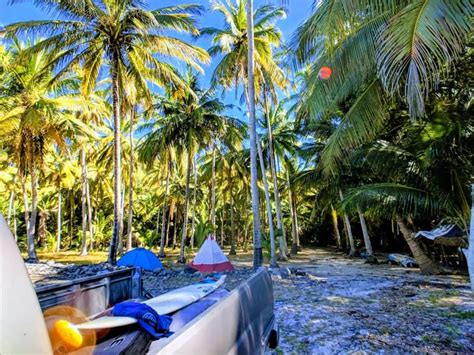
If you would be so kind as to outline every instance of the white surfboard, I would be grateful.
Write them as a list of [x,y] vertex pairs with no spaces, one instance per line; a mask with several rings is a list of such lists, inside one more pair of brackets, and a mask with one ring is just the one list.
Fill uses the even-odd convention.
[[[222,275],[217,281],[208,283],[199,283],[180,288],[148,300],[143,302],[155,310],[158,314],[163,315],[170,314],[191,304],[197,301],[211,293],[218,288],[224,283],[226,276]],[[133,324],[137,322],[136,318],[116,316],[105,316],[87,322],[76,325],[77,328],[82,330],[91,329],[105,329],[119,327]]]
[[44,319],[37,297],[19,250],[4,218],[0,213],[0,329],[0,354],[53,354],[53,351]]

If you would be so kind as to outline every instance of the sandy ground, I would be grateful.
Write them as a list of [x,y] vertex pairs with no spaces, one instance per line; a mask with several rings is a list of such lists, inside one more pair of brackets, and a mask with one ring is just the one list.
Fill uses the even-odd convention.
[[[469,289],[467,277],[457,275],[441,276],[427,276],[420,274],[419,270],[390,266],[386,264],[373,265],[365,264],[363,259],[350,259],[331,250],[306,249],[288,263],[280,263],[281,269],[271,271],[274,282],[275,310],[280,329],[280,345],[275,353],[282,354],[344,353],[410,353],[415,352],[444,353],[449,352],[474,353],[474,296]],[[203,275],[186,273],[179,265],[174,264],[171,257],[164,261],[168,271],[160,274],[145,273],[144,285],[149,294],[156,295],[186,285],[200,279]],[[97,272],[94,268],[105,267],[100,265],[78,266],[59,264],[49,265],[44,263],[28,266],[32,276],[38,285],[86,275]],[[231,258],[237,270],[227,276],[226,287],[232,289],[252,274],[251,255],[247,253]]]
[[430,277],[420,274],[419,270],[381,265],[369,265],[358,259],[349,259],[328,250],[311,250],[304,253],[292,263],[283,266],[296,267],[307,275],[282,277],[277,274],[273,276],[274,282],[276,316],[280,326],[281,341],[277,353],[374,353],[453,352],[474,353],[474,295],[469,291],[467,278],[459,276]]

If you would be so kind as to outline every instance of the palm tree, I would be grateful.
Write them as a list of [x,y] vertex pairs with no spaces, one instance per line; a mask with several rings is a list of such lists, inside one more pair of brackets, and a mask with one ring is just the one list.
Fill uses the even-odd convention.
[[87,107],[87,103],[81,99],[65,93],[72,82],[65,79],[60,84],[52,79],[51,61],[57,60],[56,56],[47,55],[44,51],[33,52],[30,48],[23,48],[19,42],[14,42],[17,59],[6,68],[12,73],[11,78],[6,83],[10,89],[8,102],[3,105],[5,111],[2,120],[6,123],[0,131],[0,135],[14,147],[17,165],[23,180],[29,172],[31,180],[31,212],[28,222],[28,258],[31,262],[37,260],[34,242],[36,233],[36,222],[38,211],[38,175],[42,168],[46,151],[53,141],[61,149],[66,149],[65,137],[73,132],[91,132],[81,122],[73,117],[73,110],[77,112]]
[[[451,218],[458,221],[461,226],[466,226],[469,215],[469,207],[467,203],[471,168],[468,152],[460,148],[470,139],[468,134],[462,127],[470,124],[455,116],[445,123],[446,130],[440,138],[433,135],[434,126],[428,123],[416,124],[405,117],[404,125],[391,135],[389,140],[379,140],[352,153],[352,164],[361,166],[378,178],[370,183],[350,189],[344,197],[343,206],[345,210],[364,211],[373,216],[391,216],[397,223],[411,251],[424,273],[440,273],[440,268],[426,254],[413,236],[416,229],[416,220],[429,217],[434,219]],[[434,105],[435,110],[441,110],[438,105]]]
[[55,252],[59,252],[61,247],[62,233],[62,206],[63,188],[72,189],[76,181],[77,175],[77,167],[76,163],[70,156],[66,156],[54,152],[47,156],[48,160],[46,166],[48,167],[46,179],[57,189],[57,219],[56,242]]
[[200,70],[198,61],[208,62],[208,55],[204,50],[173,37],[163,35],[163,30],[171,30],[198,35],[192,15],[201,13],[201,8],[194,5],[181,5],[152,10],[145,10],[139,1],[113,2],[105,6],[99,1],[82,0],[71,2],[54,2],[43,0],[38,3],[68,19],[21,22],[8,25],[5,29],[7,36],[23,33],[29,34],[50,35],[33,46],[35,50],[53,50],[59,54],[54,63],[67,63],[59,71],[59,75],[76,63],[84,63],[84,69],[89,80],[84,82],[84,86],[93,87],[105,58],[109,59],[108,67],[112,85],[112,97],[114,132],[114,225],[109,252],[108,261],[113,264],[116,260],[116,252],[122,218],[122,196],[120,126],[120,79],[124,74],[124,67],[137,84],[145,87],[149,79],[159,84],[170,83],[180,88],[187,87],[172,66],[165,61],[157,59],[154,54],[159,54],[161,58],[165,57],[178,59]]
[[156,106],[166,118],[164,124],[160,125],[148,135],[142,146],[142,155],[143,159],[155,160],[163,150],[175,147],[178,154],[186,158],[186,176],[183,218],[184,218],[181,238],[179,262],[184,263],[185,259],[184,255],[186,238],[188,230],[189,192],[190,180],[193,158],[199,148],[209,145],[215,137],[221,135],[230,121],[222,112],[227,108],[208,91],[202,91],[198,84],[198,77],[189,71],[186,79],[188,86],[192,91],[170,90],[167,97],[162,98]]
[[272,26],[275,20],[284,16],[284,10],[265,5],[254,12],[253,0],[237,0],[236,4],[216,2],[211,7],[225,16],[226,22],[224,29],[210,28],[203,29],[202,33],[212,35],[214,46],[208,50],[211,55],[222,54],[222,59],[214,71],[212,81],[214,85],[221,85],[225,88],[236,86],[243,81],[245,98],[247,103],[249,120],[248,129],[250,140],[250,154],[251,188],[253,217],[254,249],[254,268],[261,266],[263,258],[262,249],[257,178],[257,162],[256,101],[256,93],[264,82],[266,76],[276,83],[284,82],[284,76],[282,71],[274,61],[272,57],[272,46],[280,44],[281,34]]
[[124,75],[121,85],[122,91],[121,95],[122,99],[122,112],[128,113],[129,119],[128,125],[129,135],[129,147],[130,151],[129,158],[129,166],[128,177],[129,181],[128,186],[128,208],[126,250],[131,250],[132,246],[132,232],[133,210],[134,171],[136,162],[135,163],[134,140],[134,126],[135,122],[138,118],[138,106],[142,103],[143,107],[143,111],[147,111],[152,104],[152,95],[148,87],[142,84],[138,84],[133,81],[134,76]]
[[[89,225],[89,233],[91,240],[93,239],[90,202],[88,199],[88,188],[89,182],[87,170],[87,148],[88,144],[92,138],[98,138],[89,136],[77,136],[76,139],[80,146],[80,153],[79,151],[81,170],[81,204],[82,226],[82,238],[80,255],[84,256],[88,254],[87,234],[87,228]],[[88,107],[77,115],[80,120],[86,125],[96,124],[102,117],[106,117],[109,112],[103,99],[96,92],[88,90],[94,90],[97,88],[83,85],[84,81],[90,80],[89,79],[84,71],[76,68],[77,79],[81,81],[77,85],[77,93],[84,101],[94,103],[91,107]]]
[[[269,228],[270,246],[270,267],[277,268],[275,248],[275,236],[273,223],[272,208],[271,204],[267,177],[266,175],[267,171],[265,165],[260,141],[257,135],[257,149],[260,166],[264,188],[265,198],[267,206],[267,215]],[[281,260],[287,260],[286,256],[283,252],[284,258],[279,259]],[[284,248],[280,247],[280,251]]]
[[[463,51],[472,27],[473,8],[471,2],[460,0],[447,1],[437,0],[422,1],[412,0],[404,2],[394,1],[342,2],[335,0],[320,2],[309,18],[298,29],[293,40],[295,60],[301,67],[310,67],[308,79],[301,89],[301,110],[315,114],[326,111],[336,112],[341,104],[347,107],[341,116],[341,123],[325,148],[322,160],[326,172],[334,172],[340,159],[347,158],[347,149],[359,146],[373,139],[383,131],[389,117],[390,102],[400,96],[408,107],[410,116],[417,119],[426,115],[425,103],[429,93],[438,85],[442,73],[453,67],[453,63]],[[322,66],[328,66],[333,69],[330,80],[320,80],[319,71]]]
[[[276,156],[283,160],[286,155],[295,155],[297,151],[297,135],[293,128],[294,122],[289,120],[290,112],[287,112],[284,107],[284,102],[277,102],[273,108],[269,107],[270,103],[267,97],[267,93],[264,92],[264,98],[263,102],[264,110],[264,119],[260,124],[267,127],[267,133],[262,140],[266,149],[268,149],[268,154],[270,162],[271,173],[274,187],[274,196],[276,208],[277,222],[277,226],[280,230],[280,253],[279,258],[285,260],[288,254],[285,228],[283,224],[283,219],[280,196],[278,185],[278,174],[276,160]],[[298,252],[293,248],[292,253]]]

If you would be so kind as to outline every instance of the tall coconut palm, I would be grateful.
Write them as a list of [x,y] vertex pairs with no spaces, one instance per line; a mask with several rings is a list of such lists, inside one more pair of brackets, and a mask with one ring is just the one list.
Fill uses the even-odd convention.
[[[270,164],[272,179],[274,187],[274,192],[277,220],[277,225],[280,230],[280,253],[279,258],[283,260],[287,257],[287,245],[285,229],[283,223],[283,219],[280,196],[278,185],[278,173],[276,163],[276,157],[282,159],[287,155],[292,155],[296,154],[297,146],[297,136],[293,128],[294,122],[289,120],[290,113],[285,110],[284,106],[284,102],[277,102],[275,106],[270,108],[270,101],[268,98],[268,93],[264,93],[264,98],[262,104],[264,107],[264,118],[260,124],[267,127],[267,133],[262,140],[266,149],[268,149],[268,153]],[[292,252],[295,253],[298,251],[293,249]]]
[[[91,210],[90,205],[88,208],[88,188],[89,182],[87,168],[87,148],[92,138],[97,138],[97,136],[93,137],[89,136],[77,136],[76,141],[80,148],[79,155],[81,170],[81,204],[82,226],[82,238],[80,255],[84,256],[88,254],[87,234],[88,225],[89,227],[89,238],[93,239],[92,231]],[[83,85],[83,82],[89,80],[86,73],[82,70],[76,68],[75,73],[79,81],[76,89],[77,93],[85,102],[89,101],[95,105],[77,114],[78,118],[86,125],[96,124],[103,117],[107,117],[108,113],[107,106],[102,98],[96,92],[88,90],[94,90],[97,88]]]
[[76,163],[70,156],[58,154],[53,152],[53,153],[47,156],[48,160],[46,165],[48,169],[46,171],[46,179],[55,187],[57,194],[57,219],[56,242],[55,252],[59,252],[61,247],[62,235],[62,205],[63,189],[71,189],[75,183],[77,178],[77,167]]
[[126,250],[131,250],[132,246],[132,230],[133,212],[134,172],[136,161],[135,162],[134,129],[135,121],[139,119],[138,111],[139,105],[143,105],[143,111],[147,111],[152,103],[152,95],[148,87],[134,81],[134,77],[127,74],[122,78],[121,89],[122,87],[121,98],[122,98],[121,107],[122,112],[126,112],[129,118],[128,122],[129,140],[129,146],[130,152],[129,156],[128,187],[128,202],[127,223],[126,246]]
[[145,10],[140,1],[105,1],[105,7],[102,1],[81,0],[72,2],[42,0],[37,3],[61,15],[61,19],[38,21],[20,22],[6,26],[5,31],[9,36],[21,33],[44,35],[50,36],[35,44],[35,49],[55,50],[59,55],[55,62],[59,64],[66,63],[59,71],[59,75],[76,63],[83,63],[88,79],[83,85],[93,87],[105,58],[109,60],[108,67],[112,85],[112,97],[114,133],[114,225],[108,259],[109,263],[115,263],[117,246],[122,218],[122,196],[120,126],[121,117],[120,110],[120,78],[124,76],[123,69],[127,68],[128,74],[133,76],[135,82],[147,86],[147,80],[152,80],[159,84],[170,83],[182,89],[186,86],[172,66],[167,61],[158,59],[157,54],[162,58],[176,58],[200,70],[198,61],[208,61],[208,55],[204,50],[173,37],[164,35],[163,30],[171,30],[198,35],[192,15],[201,13],[201,8],[194,5],[181,5],[152,10]]
[[208,50],[211,55],[221,54],[222,58],[214,71],[212,81],[214,85],[222,85],[226,88],[239,85],[243,81],[245,97],[247,102],[249,121],[248,129],[250,140],[250,149],[251,187],[253,216],[254,244],[254,268],[261,266],[263,258],[262,250],[257,179],[257,164],[256,99],[256,94],[262,86],[265,76],[277,83],[284,81],[284,74],[272,58],[272,47],[280,44],[281,33],[272,25],[274,21],[284,16],[283,10],[268,6],[263,6],[254,12],[253,0],[237,0],[237,4],[218,2],[213,3],[213,9],[222,13],[226,19],[226,23],[223,29],[209,28],[203,30],[203,34],[212,35],[214,46]]
[[186,160],[186,176],[182,234],[180,248],[179,262],[185,263],[185,244],[188,230],[189,192],[190,180],[193,158],[199,148],[208,146],[216,136],[221,135],[230,121],[223,112],[227,107],[218,100],[214,98],[209,91],[203,91],[199,88],[198,77],[188,71],[187,80],[188,87],[193,91],[170,90],[168,96],[161,99],[156,106],[166,118],[164,122],[160,119],[158,127],[147,135],[142,147],[142,158],[153,160],[165,149],[175,147],[179,155],[184,156]]
[[78,98],[66,93],[71,82],[65,79],[60,83],[52,80],[53,74],[50,63],[58,58],[43,51],[34,52],[29,48],[23,48],[19,42],[15,42],[17,57],[7,68],[12,74],[7,84],[10,89],[10,98],[3,106],[4,110],[2,120],[7,123],[1,127],[0,134],[5,141],[10,141],[15,150],[16,160],[20,175],[25,178],[28,173],[31,179],[31,213],[29,217],[27,234],[28,242],[28,259],[32,261],[37,260],[34,242],[36,234],[36,222],[38,211],[38,184],[39,174],[42,169],[46,151],[53,141],[61,149],[65,149],[65,138],[73,132],[79,129],[84,132],[89,131],[81,122],[73,117],[73,111],[77,112],[87,107],[87,103]]

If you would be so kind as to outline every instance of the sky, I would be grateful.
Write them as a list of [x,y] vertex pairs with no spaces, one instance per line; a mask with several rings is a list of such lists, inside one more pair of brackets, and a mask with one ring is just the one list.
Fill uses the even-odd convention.
[[[13,5],[10,4],[10,0],[0,0],[0,25],[2,26],[19,21],[23,21],[45,19],[51,18],[46,11],[34,5],[33,1],[23,0]],[[289,40],[296,29],[309,15],[313,4],[313,0],[289,0],[286,7],[287,11],[287,18],[278,22],[277,25],[283,33],[284,42]],[[202,5],[206,10],[198,20],[199,27],[221,27],[224,23],[223,17],[218,13],[210,10],[210,0],[145,0],[146,7],[150,9],[180,4],[188,4],[190,3]],[[213,58],[212,63],[208,66],[204,66],[204,76],[201,83],[206,86],[212,74],[213,68],[218,62],[218,58]],[[225,102],[231,104],[242,106],[235,98],[235,92],[230,92],[226,94]],[[198,40],[196,44],[206,49],[210,48],[210,38],[206,37]],[[270,0],[254,0],[254,7],[265,4],[272,3]],[[232,109],[232,114],[238,114],[242,115],[242,111],[238,112]],[[274,0],[273,3],[278,4],[279,0]]]

